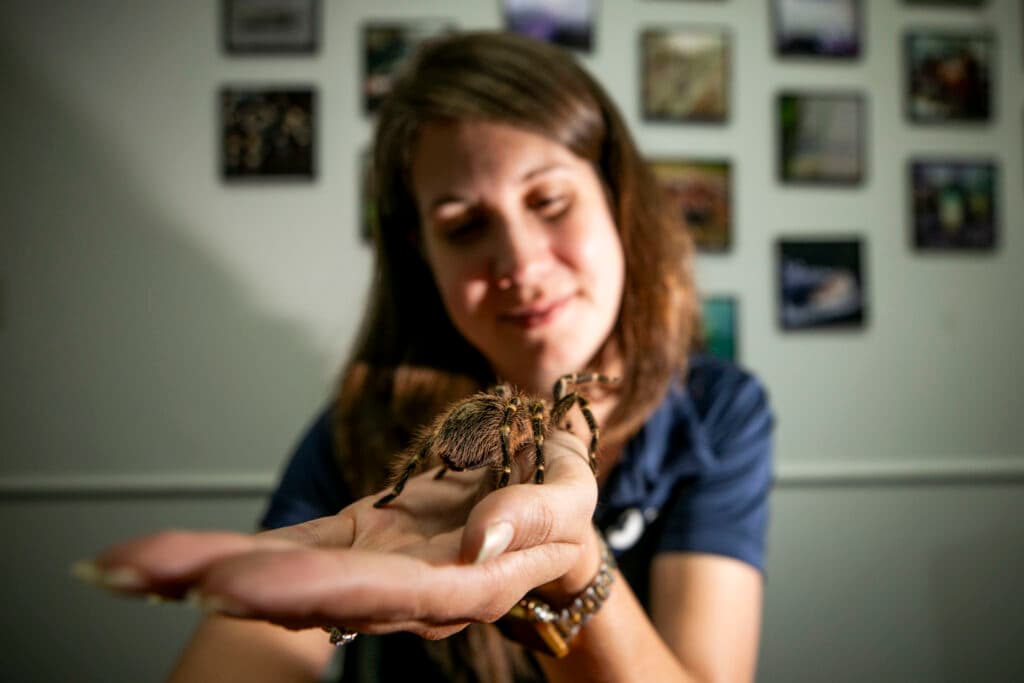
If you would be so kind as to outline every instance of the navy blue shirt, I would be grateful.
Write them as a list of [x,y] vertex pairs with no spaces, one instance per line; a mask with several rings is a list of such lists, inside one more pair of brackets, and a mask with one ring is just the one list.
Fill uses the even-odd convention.
[[[728,362],[703,355],[691,357],[685,382],[674,381],[665,399],[626,446],[622,457],[600,492],[594,521],[604,533],[629,584],[645,607],[649,601],[649,571],[654,555],[664,552],[697,552],[728,556],[763,570],[768,519],[768,499],[773,480],[772,455],[773,417],[766,392],[756,377]],[[353,500],[335,464],[329,409],[324,411],[307,431],[290,460],[261,523],[266,528],[275,528],[333,514]]]

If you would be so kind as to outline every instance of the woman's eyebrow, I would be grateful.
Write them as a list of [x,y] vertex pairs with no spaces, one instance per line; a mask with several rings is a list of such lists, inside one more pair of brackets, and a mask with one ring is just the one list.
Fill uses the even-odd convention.
[[[526,171],[520,178],[520,182],[527,182],[532,179],[548,173],[560,170],[566,170],[570,167],[561,161],[554,161],[541,164]],[[430,201],[428,205],[428,211],[434,211],[440,206],[451,203],[467,203],[469,200],[464,196],[451,191],[443,193]]]
[[549,172],[568,168],[568,166],[562,162],[554,161],[555,162],[546,163],[527,171],[521,178],[522,181],[527,181],[539,175],[542,175]]

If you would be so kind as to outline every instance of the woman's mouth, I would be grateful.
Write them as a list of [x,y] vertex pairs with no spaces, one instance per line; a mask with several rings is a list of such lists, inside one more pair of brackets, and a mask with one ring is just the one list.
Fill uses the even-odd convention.
[[498,316],[502,321],[510,323],[524,330],[533,329],[551,323],[564,309],[572,297],[566,297],[539,304],[534,304],[505,313]]

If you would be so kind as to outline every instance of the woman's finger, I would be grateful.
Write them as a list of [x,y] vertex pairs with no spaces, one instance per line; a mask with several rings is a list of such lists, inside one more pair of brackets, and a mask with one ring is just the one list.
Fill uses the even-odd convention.
[[168,597],[180,597],[189,584],[197,578],[208,566],[227,557],[257,549],[275,550],[295,547],[295,543],[285,539],[230,532],[212,531],[201,532],[170,530],[127,541],[105,550],[95,560],[78,563],[74,570],[79,577],[115,590],[156,593]]
[[303,548],[271,552],[261,551],[229,557],[211,566],[197,585],[197,597],[206,608],[236,617],[264,619],[294,628],[336,624],[345,626],[375,624],[375,629],[397,629],[397,625],[415,622],[437,626],[458,626],[468,621],[495,621],[532,587],[561,576],[574,563],[578,550],[570,544],[553,543],[507,554],[486,565],[433,565],[409,555],[352,550],[334,551]]

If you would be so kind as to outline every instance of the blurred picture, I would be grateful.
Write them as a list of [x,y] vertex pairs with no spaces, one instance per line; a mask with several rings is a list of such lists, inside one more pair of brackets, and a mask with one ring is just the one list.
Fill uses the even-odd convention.
[[224,0],[224,48],[231,53],[312,53],[316,51],[319,35],[319,0]]
[[992,249],[996,241],[996,202],[997,166],[991,161],[947,160],[913,160],[910,165],[913,215],[913,243],[917,249]]
[[571,49],[588,52],[593,49],[593,44],[595,4],[598,0],[502,0],[505,26],[506,30],[554,43]]
[[424,41],[436,36],[450,33],[456,30],[453,23],[443,20],[377,22],[365,25],[363,29],[364,63],[363,98],[366,113],[374,113],[390,89],[394,74],[408,56]]
[[268,90],[226,89],[221,92],[222,174],[225,179],[256,178],[312,178],[314,174],[314,90],[308,89]]
[[678,121],[724,122],[729,114],[729,63],[730,37],[725,30],[702,28],[676,28],[672,29],[648,29],[641,34],[642,96],[643,117],[649,120]]
[[662,189],[663,194],[672,214],[678,218],[681,228],[690,231],[699,251],[718,252],[727,251],[731,245],[731,209],[730,192],[731,164],[727,160],[655,159],[649,163]]
[[702,350],[706,353],[713,356],[734,361],[738,359],[737,302],[734,297],[724,296],[705,297],[702,301]]
[[786,92],[778,96],[779,142],[779,173],[781,181],[791,183],[860,184],[864,175],[864,99],[858,93],[798,93]]
[[910,121],[921,122],[973,121],[978,122],[989,120],[992,108],[991,73],[994,54],[993,37],[988,34],[961,34],[924,31],[907,33],[904,38],[905,56],[907,68],[907,114]]
[[860,53],[861,39],[861,0],[772,0],[776,53],[783,56],[797,56],[847,58],[857,57]]
[[861,240],[783,240],[778,241],[778,277],[781,327],[787,330],[836,327],[863,327],[866,316]]

